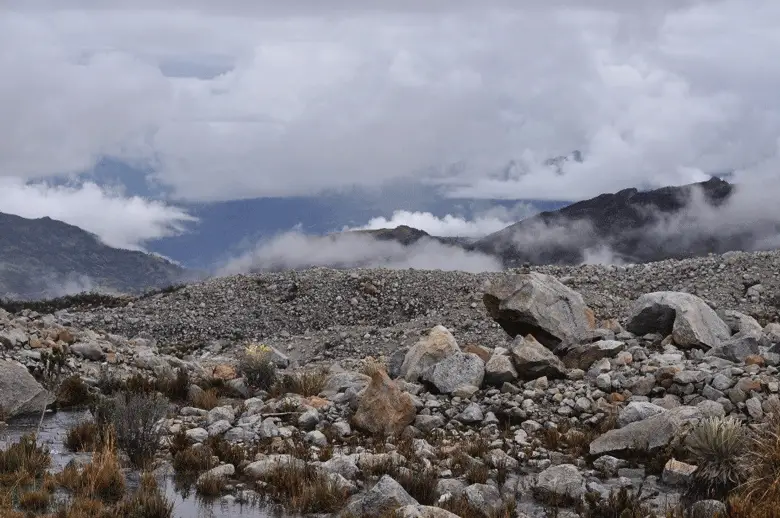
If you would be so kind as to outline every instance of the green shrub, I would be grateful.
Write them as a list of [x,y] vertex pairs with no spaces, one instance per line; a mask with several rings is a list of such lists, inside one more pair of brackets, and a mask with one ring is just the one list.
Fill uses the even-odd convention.
[[688,435],[685,442],[689,457],[698,468],[694,473],[695,479],[701,484],[701,488],[709,493],[727,491],[744,482],[747,472],[744,456],[747,451],[748,442],[744,427],[740,421],[731,417],[713,417],[704,419],[698,423]]

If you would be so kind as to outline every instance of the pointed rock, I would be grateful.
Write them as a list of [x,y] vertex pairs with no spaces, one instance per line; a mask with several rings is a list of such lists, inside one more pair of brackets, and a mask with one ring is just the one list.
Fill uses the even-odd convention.
[[420,340],[408,350],[400,370],[401,375],[408,381],[414,382],[418,380],[422,375],[425,372],[437,363],[452,355],[460,352],[457,342],[449,330],[445,326],[437,325],[430,331],[428,335]]
[[517,336],[510,346],[510,351],[520,379],[531,380],[545,376],[549,378],[563,378],[566,374],[566,370],[562,361],[551,351],[538,342],[531,334],[525,337]]
[[372,434],[387,435],[399,434],[410,424],[415,420],[416,410],[412,396],[405,392],[401,391],[397,384],[391,380],[385,371],[381,368],[375,370],[372,374],[371,381],[359,401],[357,410],[353,418],[353,425],[357,428]]

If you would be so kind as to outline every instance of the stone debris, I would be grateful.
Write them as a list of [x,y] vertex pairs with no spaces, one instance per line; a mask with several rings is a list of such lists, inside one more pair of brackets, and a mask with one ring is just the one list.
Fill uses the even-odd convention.
[[[780,252],[740,253],[629,266],[538,267],[478,275],[455,272],[320,269],[228,277],[133,299],[112,307],[73,307],[48,314],[25,310],[13,315],[0,310],[0,405],[6,417],[39,411],[54,398],[44,387],[47,356],[62,357],[61,378],[77,375],[94,391],[108,374],[124,380],[138,373],[151,378],[175,377],[179,370],[190,376],[189,403],[177,406],[163,425],[169,437],[181,432],[196,449],[220,439],[238,448],[261,443],[261,451],[241,464],[224,462],[207,473],[227,481],[237,499],[247,479],[261,488],[280,467],[314,468],[351,496],[344,511],[377,513],[398,509],[397,516],[446,518],[453,515],[440,506],[458,504],[495,512],[514,501],[518,516],[537,516],[549,501],[567,501],[559,516],[565,516],[590,493],[606,497],[618,487],[649,488],[655,508],[677,501],[697,469],[682,458],[667,460],[661,476],[646,473],[648,459],[663,453],[703,417],[731,416],[755,424],[780,408],[780,327],[779,320]],[[251,342],[267,345],[281,376],[322,368],[322,389],[302,395],[254,389],[242,376],[238,357]],[[419,476],[432,476],[432,501],[416,501],[403,485]],[[193,381],[208,380],[225,391],[216,407],[207,411],[194,407],[207,393]],[[721,502],[703,500],[693,504],[694,516],[714,516]]]

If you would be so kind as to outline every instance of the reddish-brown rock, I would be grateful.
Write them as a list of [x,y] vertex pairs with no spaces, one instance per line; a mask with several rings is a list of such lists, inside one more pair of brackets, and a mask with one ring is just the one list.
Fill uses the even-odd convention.
[[378,368],[371,373],[371,382],[365,390],[359,401],[358,408],[353,418],[353,425],[357,428],[366,432],[379,435],[394,435],[399,434],[409,425],[413,422],[416,416],[416,410],[411,396],[399,388],[397,384],[390,379],[384,369]]

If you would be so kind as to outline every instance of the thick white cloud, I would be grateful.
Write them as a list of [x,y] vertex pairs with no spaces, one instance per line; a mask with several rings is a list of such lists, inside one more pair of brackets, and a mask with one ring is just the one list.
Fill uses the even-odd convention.
[[510,209],[498,206],[488,211],[478,214],[472,220],[461,216],[448,214],[442,217],[438,217],[429,212],[398,210],[393,212],[392,216],[388,218],[381,216],[373,218],[366,224],[350,230],[369,230],[391,228],[403,225],[422,230],[434,236],[447,237],[468,237],[473,238],[482,237],[502,229],[537,212],[530,204],[521,203]]
[[[713,170],[749,168],[775,155],[780,116],[776,97],[780,75],[775,63],[780,44],[775,35],[780,18],[780,4],[772,0],[755,0],[749,9],[736,0],[627,2],[614,0],[578,1],[410,2],[272,2],[181,0],[103,2],[12,0],[0,18],[0,175],[34,178],[83,170],[103,154],[150,164],[156,180],[182,199],[214,200],[265,195],[312,194],[323,188],[376,183],[400,177],[432,178],[456,195],[511,198],[582,198],[635,185],[679,184],[702,179]],[[566,164],[564,176],[538,165],[547,158],[581,149],[585,161]],[[525,174],[499,174],[512,159]],[[177,74],[164,75],[177,62]]]
[[262,241],[247,251],[224,262],[217,270],[217,275],[229,275],[260,270],[298,269],[318,266],[404,269],[409,268],[433,270],[479,272],[501,270],[501,264],[496,258],[477,252],[469,252],[457,247],[444,245],[434,240],[421,240],[407,247],[395,241],[376,240],[368,235],[347,233],[328,236],[313,236],[304,234],[297,230],[292,230]]
[[197,220],[181,209],[158,201],[148,200],[137,196],[127,197],[118,191],[88,183],[78,186],[54,186],[44,183],[26,184],[17,180],[0,178],[0,212],[18,215],[27,218],[50,217],[79,227],[96,235],[106,244],[120,248],[142,250],[146,241],[177,234],[186,230],[187,224]]

